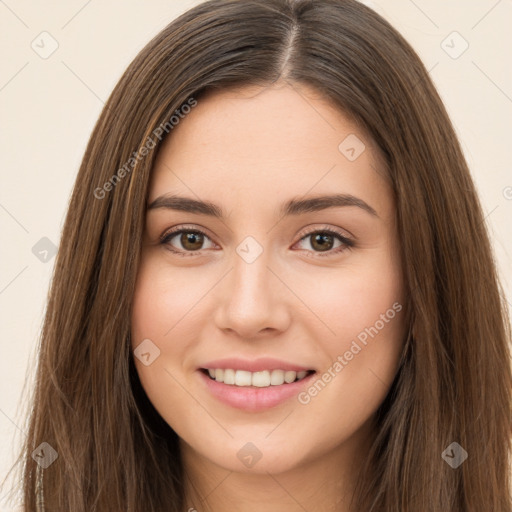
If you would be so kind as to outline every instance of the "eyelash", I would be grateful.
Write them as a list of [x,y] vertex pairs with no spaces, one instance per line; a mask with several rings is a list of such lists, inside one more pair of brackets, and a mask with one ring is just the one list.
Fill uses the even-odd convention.
[[[332,228],[319,229],[317,228],[306,233],[300,238],[299,242],[314,234],[324,234],[333,235],[341,241],[343,245],[335,249],[329,250],[324,254],[320,252],[313,251],[317,256],[307,256],[310,257],[329,257],[339,253],[345,250],[350,250],[355,246],[354,242],[346,237],[340,232]],[[169,243],[177,234],[187,233],[200,234],[210,239],[210,237],[202,230],[195,228],[189,228],[185,226],[179,226],[165,233],[160,238],[160,244],[168,246],[168,250],[177,255],[182,257],[193,256],[201,253],[201,251],[183,251],[174,249]],[[312,251],[307,250],[308,253]]]

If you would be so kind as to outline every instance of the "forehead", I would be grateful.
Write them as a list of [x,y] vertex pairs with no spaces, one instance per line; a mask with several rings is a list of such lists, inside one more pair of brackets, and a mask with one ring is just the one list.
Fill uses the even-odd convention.
[[262,207],[274,198],[281,203],[283,199],[311,194],[347,193],[357,195],[381,208],[388,206],[390,192],[383,177],[382,166],[377,149],[364,130],[312,88],[294,86],[248,87],[208,93],[197,100],[197,104],[170,133],[161,148],[152,174],[148,202],[165,193],[185,193],[216,202],[224,202],[231,207],[250,203]]

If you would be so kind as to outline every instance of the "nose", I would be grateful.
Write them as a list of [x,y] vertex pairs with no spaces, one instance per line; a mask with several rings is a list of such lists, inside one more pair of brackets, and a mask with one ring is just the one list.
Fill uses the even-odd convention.
[[279,276],[279,272],[269,266],[269,259],[265,250],[255,261],[249,263],[236,254],[233,266],[220,284],[218,297],[219,301],[215,316],[215,322],[218,328],[227,331],[236,333],[240,338],[253,339],[271,334],[274,336],[287,329],[290,321],[290,303],[294,295],[287,287],[283,278]]

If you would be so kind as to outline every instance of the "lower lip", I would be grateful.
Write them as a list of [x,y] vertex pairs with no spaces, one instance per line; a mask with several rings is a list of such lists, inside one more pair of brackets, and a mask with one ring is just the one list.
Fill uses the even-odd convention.
[[291,398],[297,395],[304,386],[308,385],[315,373],[310,374],[301,380],[292,383],[266,387],[243,386],[227,385],[212,379],[203,372],[199,370],[199,374],[211,393],[222,402],[233,407],[249,411],[260,411],[274,407]]

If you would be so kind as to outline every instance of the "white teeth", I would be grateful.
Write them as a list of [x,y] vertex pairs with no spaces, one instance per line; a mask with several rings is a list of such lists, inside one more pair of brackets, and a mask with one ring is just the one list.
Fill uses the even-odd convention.
[[[237,370],[235,374],[235,384],[238,386],[250,386],[251,384],[251,372],[239,370]],[[216,374],[216,380],[219,381],[219,380]]]
[[284,382],[284,371],[280,370],[273,370],[271,376],[271,385],[282,385]]
[[252,385],[258,387],[266,387],[270,386],[270,373],[267,371],[261,371],[259,372],[254,372],[252,375]]
[[234,385],[236,381],[235,371],[231,369],[227,369],[225,370],[224,371],[224,375],[223,382],[226,384]]
[[242,370],[224,369],[208,369],[209,376],[219,382],[230,385],[242,386],[266,387],[280,385],[287,383],[291,383],[302,379],[308,375],[308,371],[299,371],[301,372],[279,370],[279,369],[269,371],[267,370],[255,372],[251,372]]
[[291,383],[295,381],[297,374],[297,372],[293,371],[286,371],[284,374],[284,379],[286,383]]

